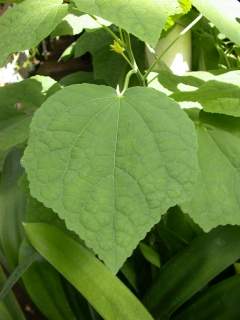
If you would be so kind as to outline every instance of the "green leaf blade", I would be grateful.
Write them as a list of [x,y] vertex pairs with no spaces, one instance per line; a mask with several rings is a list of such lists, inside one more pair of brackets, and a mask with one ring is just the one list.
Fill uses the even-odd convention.
[[[240,132],[239,133],[240,122],[239,118],[214,114],[209,114],[201,111],[195,120],[198,137],[199,149],[198,153],[200,170],[197,183],[191,200],[180,205],[184,211],[190,214],[193,219],[203,227],[206,231],[219,225],[234,224],[240,224],[239,204],[240,176],[239,168],[240,150],[239,146]],[[209,161],[209,155],[211,155],[211,159]]]
[[116,273],[123,263],[140,241],[168,208],[188,198],[195,183],[197,171],[196,139],[193,125],[179,106],[166,96],[152,89],[137,87],[128,89],[124,96],[117,96],[116,91],[109,87],[86,84],[68,86],[48,99],[36,114],[31,126],[31,136],[23,160],[28,175],[32,195],[59,214],[60,218],[64,219],[69,229],[75,231],[99,256]]
[[149,313],[131,292],[99,261],[89,251],[55,227],[41,223],[26,224],[25,227],[26,232],[33,246],[71,283],[75,286],[100,314],[104,319],[109,320],[115,319],[118,320],[124,319],[129,320],[135,319],[142,320],[153,320]]
[[202,0],[192,0],[192,4],[204,15],[224,34],[237,44],[240,44],[240,35],[239,28],[240,26],[238,21],[236,20],[240,18],[240,3],[236,0],[217,0],[219,1],[211,0],[206,1]]
[[239,302],[238,298],[240,293],[240,275],[235,275],[211,287],[206,291],[197,299],[189,306],[185,308],[175,316],[174,315],[173,320],[189,320],[193,319],[197,320],[208,319],[216,319],[220,320],[233,319],[238,319],[240,316]]
[[195,91],[191,92],[181,92],[173,94],[171,97],[177,101],[189,101],[198,102],[206,112],[212,113],[216,113],[228,115],[236,117],[240,117],[240,86],[231,83],[227,83],[215,80],[211,80],[206,82],[202,85]]
[[89,14],[101,17],[110,21],[136,36],[140,39],[147,42],[152,46],[155,47],[168,17],[174,14],[182,12],[182,9],[178,1],[174,0],[174,1],[161,0],[153,1],[155,0],[142,1],[132,0],[127,2],[123,0],[115,0],[114,2],[110,2],[103,0],[92,1],[86,0],[75,0],[76,5],[80,10]]
[[[240,253],[240,226],[220,226],[194,239],[186,249],[182,250],[166,263],[163,267],[159,269],[158,275],[144,298],[145,304],[152,313],[158,319],[169,319],[173,313],[185,303],[194,295],[207,286],[209,282],[239,259]],[[204,317],[200,319],[209,319]]]
[[0,19],[0,30],[1,34],[0,51],[0,65],[3,65],[5,61],[10,54],[28,49],[36,46],[46,37],[51,33],[68,12],[68,5],[63,5],[61,0],[27,0],[9,9]]

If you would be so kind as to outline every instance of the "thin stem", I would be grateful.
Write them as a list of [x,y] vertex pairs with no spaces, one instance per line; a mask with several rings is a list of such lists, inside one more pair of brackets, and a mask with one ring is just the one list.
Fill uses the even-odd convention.
[[122,28],[119,27],[119,32],[122,43],[124,43],[124,37]]
[[128,88],[131,76],[134,74],[136,74],[137,71],[133,69],[129,71],[126,76],[123,89],[122,91],[118,93],[119,96],[123,96],[123,95]]
[[113,38],[115,40],[119,43],[125,47],[128,54],[129,58],[123,53],[120,54],[123,56],[123,57],[128,63],[134,72],[135,73],[136,73],[139,79],[145,87],[146,83],[146,82],[136,63],[132,49],[130,37],[128,33],[126,31],[126,41],[124,38],[124,32],[120,27],[119,30],[120,38],[108,27],[105,25],[100,23],[97,18],[93,15],[90,15],[96,22],[110,34]]
[[129,33],[126,32],[125,43],[126,43],[126,47],[128,54],[133,66],[134,71],[135,70],[138,77],[141,83],[142,83],[144,87],[146,84],[145,80],[140,70],[139,69],[135,59],[134,54],[132,48],[131,41]]
[[135,69],[135,67],[131,62],[127,56],[123,53],[120,54],[123,56],[123,57],[128,63],[132,69]]
[[96,17],[92,15],[88,15],[93,19],[103,28],[118,42],[120,41],[121,43],[121,40],[109,27],[105,25],[100,23]]
[[[146,72],[144,76],[145,81],[146,80],[148,75],[152,72],[155,67],[159,62],[162,58],[173,45],[184,35],[189,31],[191,30],[194,25],[195,25],[202,19],[203,15],[201,14],[199,14],[197,18],[192,21],[186,28],[182,30],[179,34],[167,47],[157,58],[152,64]],[[149,82],[149,83],[153,81],[156,77]]]

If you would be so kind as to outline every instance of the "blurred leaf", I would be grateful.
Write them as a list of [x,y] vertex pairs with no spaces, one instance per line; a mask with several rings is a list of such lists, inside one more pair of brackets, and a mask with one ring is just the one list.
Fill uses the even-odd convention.
[[238,44],[240,44],[240,39],[239,24],[238,20],[236,20],[240,18],[240,3],[236,0],[207,0],[209,1],[201,0],[192,0],[192,4],[218,28],[224,34],[233,41]]
[[32,244],[40,253],[44,257],[78,289],[99,313],[106,320],[118,319],[133,320],[131,319],[146,320],[153,320],[150,315],[136,298],[100,261],[95,258],[93,254],[69,237],[62,231],[53,226],[45,224],[33,224],[25,224],[25,229],[28,237]]
[[13,319],[11,315],[8,311],[7,307],[1,302],[0,303],[0,320],[16,320],[14,319]]
[[217,34],[218,36],[218,30],[211,24],[209,22],[206,18],[202,18],[194,27],[192,30],[192,70],[198,71],[199,70],[206,71],[211,70],[215,70],[219,68],[220,60],[220,54],[217,47],[218,41]]

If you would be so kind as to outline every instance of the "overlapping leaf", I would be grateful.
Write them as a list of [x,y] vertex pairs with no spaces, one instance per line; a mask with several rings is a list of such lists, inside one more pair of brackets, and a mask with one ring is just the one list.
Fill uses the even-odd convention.
[[86,0],[75,0],[76,5],[80,10],[89,14],[98,16],[108,20],[121,27],[127,31],[133,34],[142,40],[145,41],[154,47],[157,43],[166,21],[169,16],[182,12],[182,8],[178,0],[171,1],[165,0],[147,0],[149,1],[141,0],[132,0],[128,1],[122,0],[109,1],[101,0],[92,1]]
[[22,239],[22,227],[21,222],[22,222],[25,211],[26,198],[24,193],[19,188],[19,181],[23,173],[23,169],[20,165],[20,160],[22,156],[22,150],[17,149],[13,149],[7,156],[3,169],[2,175],[0,183],[0,237],[1,245],[7,260],[8,265],[10,270],[14,269],[18,263],[18,252]]
[[101,27],[100,23],[107,24],[109,24],[107,22],[100,20],[99,21],[99,22],[95,21],[93,18],[86,14],[83,14],[79,16],[74,15],[76,14],[69,13],[61,22],[51,34],[52,37],[67,35],[75,35],[80,33],[85,29],[96,29]]
[[185,103],[186,102],[197,102],[203,110],[207,112],[224,114],[239,117],[240,115],[240,73],[238,70],[232,71],[217,75],[215,75],[209,72],[189,72],[182,76],[175,75],[168,71],[163,70],[159,74],[158,81],[168,90],[171,97],[177,101]]
[[119,84],[121,85],[124,79],[125,74],[129,68],[128,63],[121,56],[110,50],[110,45],[112,42],[112,37],[104,29],[100,29],[94,31],[86,32],[78,39],[75,46],[74,53],[75,57],[81,56],[87,52],[91,53],[93,61],[93,71],[95,79],[102,79],[109,85],[115,87]]
[[233,224],[240,224],[240,201],[239,203],[240,194],[240,119],[222,115],[213,115],[201,112],[199,116],[197,111],[193,116],[195,120],[198,137],[199,149],[198,154],[199,158],[200,172],[197,185],[194,189],[194,194],[193,198],[181,207],[192,216],[194,220],[202,226],[206,231],[218,225]]
[[234,42],[240,45],[240,34],[239,30],[240,26],[239,22],[240,16],[240,3],[236,0],[217,0],[219,1],[211,0],[206,1],[204,0],[192,0],[193,5],[208,18],[211,22],[215,24],[217,28]]
[[233,116],[238,117],[240,116],[240,85],[235,85],[230,83],[226,83],[214,80],[210,80],[201,86],[198,90],[191,92],[177,93],[171,96],[177,101],[191,101],[200,103],[200,104],[206,112],[219,113]]
[[31,223],[24,226],[28,237],[32,244],[41,254],[51,264],[80,292],[105,320],[123,320],[121,319],[130,320],[134,319],[143,320],[154,320],[141,303],[121,281],[115,276],[90,252],[78,243],[66,235],[65,233],[53,226],[41,223]]
[[21,3],[7,10],[7,11],[0,19],[0,32],[1,36],[0,47],[0,65],[2,65],[11,53],[22,51],[36,46],[46,37],[52,32],[62,19],[68,13],[68,6],[62,4],[62,0],[26,0]]
[[0,171],[1,169],[2,163],[7,152],[11,147],[25,142],[28,136],[30,124],[33,112],[42,104],[45,98],[45,94],[49,86],[53,84],[53,80],[47,77],[37,77],[37,78],[28,79],[14,84],[10,84],[0,88],[0,159]]
[[30,140],[24,156],[23,163],[28,175],[32,195],[59,214],[65,221],[69,229],[75,231],[105,262],[113,271],[117,271],[139,242],[169,207],[187,199],[191,193],[195,181],[197,168],[195,131],[191,122],[177,104],[164,95],[152,89],[136,87],[128,89],[124,95],[119,97],[111,87],[84,84],[70,86],[50,97],[37,113],[32,123]]

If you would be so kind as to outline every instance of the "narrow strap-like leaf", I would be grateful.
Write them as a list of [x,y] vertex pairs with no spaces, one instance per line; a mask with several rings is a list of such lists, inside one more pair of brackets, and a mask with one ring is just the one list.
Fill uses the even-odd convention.
[[0,264],[3,268],[4,267],[5,270],[8,270],[8,264],[6,259],[0,247]]
[[158,253],[151,247],[142,242],[139,246],[141,252],[145,259],[153,265],[158,268],[160,268],[161,264],[160,257]]
[[197,320],[208,319],[227,320],[231,320],[240,319],[239,297],[240,295],[240,276],[236,275],[219,283],[220,284],[215,285],[206,291],[203,292],[198,299],[194,300],[194,302],[185,308],[179,313],[175,314],[177,315],[173,317],[173,320],[190,320],[192,319]]
[[28,257],[23,262],[19,264],[13,272],[6,281],[2,288],[0,292],[0,301],[4,299],[9,293],[13,287],[32,264],[40,258],[40,255],[36,252],[35,252]]
[[172,259],[159,270],[158,277],[146,295],[144,300],[147,306],[158,319],[162,319],[167,318],[192,296],[208,284],[208,282],[240,258],[240,226],[229,226],[219,227],[193,240],[189,246],[179,254]]
[[[0,307],[0,316],[1,314],[0,320],[8,320],[10,314],[11,320],[26,320],[26,319],[23,312],[16,299],[12,291],[10,291],[8,295],[5,297],[3,301],[0,301],[0,306],[3,306],[2,308]],[[0,287],[5,283],[6,279],[6,278],[5,274],[0,265]]]
[[75,286],[101,316],[106,320],[131,320],[135,319],[140,320],[154,320],[144,307],[123,283],[109,270],[88,250],[67,235],[61,230],[54,226],[42,223],[29,223],[24,226],[29,239],[32,244],[39,252],[47,260],[71,283]]

